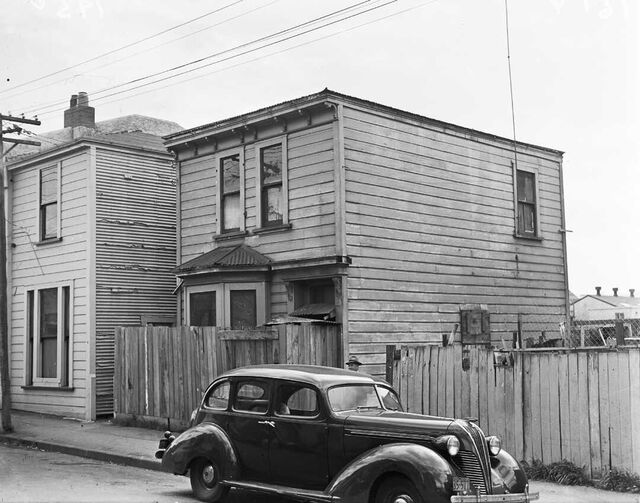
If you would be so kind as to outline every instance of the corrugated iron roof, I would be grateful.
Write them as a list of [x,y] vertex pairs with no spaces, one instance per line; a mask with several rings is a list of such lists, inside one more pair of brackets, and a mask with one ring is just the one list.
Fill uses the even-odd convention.
[[221,268],[248,268],[268,266],[272,263],[271,259],[246,245],[242,244],[232,246],[220,247],[197,257],[177,267],[173,272],[177,274]]

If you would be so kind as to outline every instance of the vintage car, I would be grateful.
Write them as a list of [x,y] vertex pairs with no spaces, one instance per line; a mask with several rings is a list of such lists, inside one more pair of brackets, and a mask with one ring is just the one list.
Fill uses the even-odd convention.
[[500,440],[494,436],[486,436],[473,421],[405,413],[394,390],[386,382],[363,373],[333,368],[298,365],[266,365],[239,368],[219,376],[206,390],[199,408],[193,412],[190,428],[175,438],[167,431],[156,454],[165,471],[180,475],[189,474],[193,491],[198,499],[209,502],[220,501],[231,488],[269,493],[301,501],[359,503],[521,502],[538,499],[538,495],[529,493],[526,475],[516,460],[501,448]]

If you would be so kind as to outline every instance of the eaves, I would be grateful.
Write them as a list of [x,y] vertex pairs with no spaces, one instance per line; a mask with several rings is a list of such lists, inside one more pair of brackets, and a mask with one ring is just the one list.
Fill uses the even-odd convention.
[[123,145],[117,142],[111,142],[100,139],[93,139],[89,137],[83,137],[45,151],[44,152],[36,153],[15,161],[7,163],[7,169],[12,170],[50,161],[69,154],[79,150],[93,146],[119,151],[128,152],[136,152],[144,154],[147,156],[154,156],[163,159],[173,159],[173,155],[167,151],[165,152],[137,146]]

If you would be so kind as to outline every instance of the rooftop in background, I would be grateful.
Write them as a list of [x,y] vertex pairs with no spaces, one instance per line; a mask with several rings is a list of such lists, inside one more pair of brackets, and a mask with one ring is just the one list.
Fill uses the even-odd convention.
[[133,114],[97,122],[94,121],[94,108],[89,106],[87,93],[80,93],[80,99],[77,94],[72,96],[70,107],[65,113],[65,128],[48,132],[38,133],[37,127],[23,128],[23,132],[20,136],[41,142],[40,146],[19,145],[8,154],[7,159],[9,163],[20,161],[33,156],[54,151],[84,140],[94,141],[100,143],[163,152],[167,152],[160,137],[181,131],[182,127],[174,122],[141,115]]

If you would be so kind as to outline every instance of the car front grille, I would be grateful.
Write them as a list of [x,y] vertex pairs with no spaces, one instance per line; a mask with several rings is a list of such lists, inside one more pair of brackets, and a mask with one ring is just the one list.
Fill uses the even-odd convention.
[[465,476],[469,478],[474,493],[477,492],[475,488],[479,488],[482,495],[486,495],[487,493],[482,467],[475,453],[463,450],[461,449],[456,457],[456,459]]

